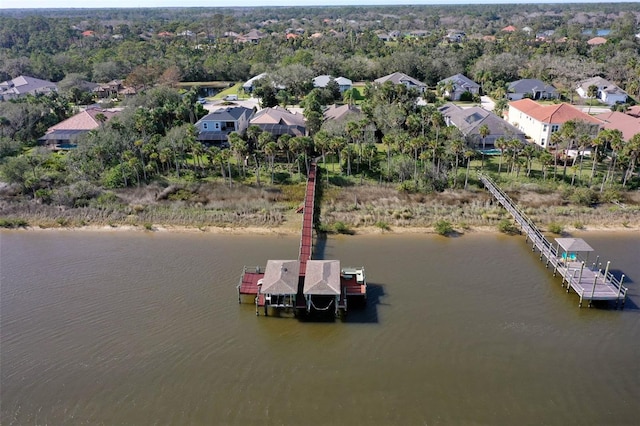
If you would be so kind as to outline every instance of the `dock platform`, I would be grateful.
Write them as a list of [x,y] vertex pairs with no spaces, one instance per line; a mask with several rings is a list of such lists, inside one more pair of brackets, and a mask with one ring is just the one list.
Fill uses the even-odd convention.
[[328,261],[312,260],[316,180],[317,165],[313,161],[309,169],[304,202],[302,209],[303,216],[298,261],[276,260],[269,260],[266,267],[244,267],[237,286],[239,303],[255,303],[257,316],[263,307],[266,316],[269,308],[309,312],[314,311],[325,311],[331,308],[337,316],[346,314],[349,299],[356,298],[366,302],[367,287],[364,267],[351,267],[340,269],[339,261]]
[[577,238],[555,238],[555,245],[544,236],[533,222],[521,211],[513,200],[487,175],[479,174],[480,179],[488,190],[503,207],[511,214],[526,236],[526,241],[532,241],[532,251],[538,250],[540,254],[540,260],[544,261],[547,267],[552,266],[554,275],[559,274],[562,278],[562,286],[566,284],[567,294],[571,289],[579,295],[579,306],[581,307],[584,301],[588,301],[590,307],[592,301],[614,301],[617,307],[619,302],[622,310],[626,298],[627,288],[623,285],[624,275],[619,279],[610,272],[610,261],[603,269],[598,256],[593,264],[589,264],[588,255],[593,250],[584,240]]

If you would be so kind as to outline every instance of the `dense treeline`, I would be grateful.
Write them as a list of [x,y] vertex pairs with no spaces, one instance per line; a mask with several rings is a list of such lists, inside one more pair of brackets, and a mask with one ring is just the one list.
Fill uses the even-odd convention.
[[[138,186],[153,182],[219,180],[231,186],[236,182],[283,183],[298,180],[313,156],[321,156],[334,178],[354,176],[378,182],[393,182],[406,192],[427,192],[468,186],[472,160],[480,168],[489,167],[489,159],[480,158],[456,128],[447,126],[435,105],[417,106],[418,94],[400,85],[366,86],[361,104],[363,114],[338,122],[322,122],[322,105],[340,98],[330,90],[311,90],[310,79],[318,74],[342,75],[358,82],[400,70],[433,86],[441,79],[462,71],[475,79],[498,100],[498,110],[505,107],[506,82],[519,78],[539,78],[556,83],[568,97],[577,81],[598,73],[617,82],[633,96],[640,90],[640,42],[635,36],[636,16],[625,6],[586,6],[571,13],[559,13],[554,5],[465,7],[323,8],[303,9],[236,9],[205,11],[101,10],[89,17],[76,11],[4,14],[0,19],[0,79],[25,74],[61,82],[61,93],[0,103],[0,151],[2,179],[11,184],[14,191],[40,203],[75,207],[87,205],[106,189]],[[623,145],[620,132],[607,131],[595,136],[573,122],[555,134],[556,155],[504,138],[495,143],[501,154],[492,164],[498,174],[531,175],[533,161],[540,165],[540,178],[556,177],[571,185],[602,190],[610,186],[635,187],[639,181],[634,176],[640,151],[640,135]],[[301,99],[311,136],[275,138],[253,126],[244,135],[230,134],[230,150],[198,144],[193,123],[204,114],[195,90],[184,93],[172,88],[177,81],[225,80],[240,81],[267,70],[273,81],[268,102],[287,104],[294,98]],[[143,91],[123,103],[123,113],[78,140],[78,148],[67,153],[54,153],[36,146],[35,140],[50,126],[71,115],[74,105],[86,101],[76,88],[82,79],[104,82],[120,77]],[[502,25],[512,22],[545,30],[552,21],[556,32],[552,41],[539,41],[523,32],[497,33]],[[604,26],[612,28],[607,47],[588,47],[583,29]],[[431,31],[420,37],[407,37],[384,43],[375,30],[422,29]],[[236,43],[224,33],[243,32],[256,27],[271,34],[256,43]],[[479,32],[461,43],[443,42],[447,27]],[[567,158],[569,148],[594,149],[593,160]],[[303,27],[303,36],[287,39],[283,34]],[[496,40],[478,37],[487,33],[499,35]],[[193,36],[175,36],[182,31],[193,31]],[[171,32],[172,37],[159,37],[161,31]],[[290,93],[272,89],[284,85]],[[428,92],[427,100],[434,101],[435,93]],[[95,34],[81,35],[89,28]],[[318,31],[322,37],[308,37]]]
[[[518,76],[548,79],[568,87],[578,79],[601,73],[635,96],[640,88],[638,66],[639,45],[636,38],[638,13],[630,4],[606,5],[511,5],[312,8],[197,9],[143,10],[95,10],[90,17],[83,11],[3,12],[0,18],[0,80],[23,74],[58,81],[71,74],[80,74],[90,81],[102,82],[129,77],[132,83],[153,83],[169,77],[187,81],[223,80],[240,81],[264,71],[278,69],[294,64],[304,65],[315,73],[342,75],[355,81],[371,80],[394,71],[404,72],[431,85],[459,71],[484,82],[499,83]],[[385,44],[375,35],[377,30],[392,31],[428,30],[426,37],[401,38],[397,43]],[[253,27],[271,35],[257,43],[234,43],[229,33],[246,33]],[[587,45],[590,30],[610,28],[609,44],[593,48]],[[450,28],[466,31],[469,37],[464,43],[442,43],[443,37]],[[501,33],[501,28],[509,24],[531,27],[532,32]],[[555,30],[553,42],[535,40],[535,34],[543,30]],[[286,32],[304,29],[303,37],[286,39]],[[498,41],[482,40],[483,35],[498,35]],[[93,36],[82,36],[82,30],[93,30]],[[164,31],[171,33],[174,37],[158,37]],[[193,36],[175,36],[189,30]],[[311,38],[312,33],[321,33],[323,37]],[[567,42],[556,42],[567,36]]]

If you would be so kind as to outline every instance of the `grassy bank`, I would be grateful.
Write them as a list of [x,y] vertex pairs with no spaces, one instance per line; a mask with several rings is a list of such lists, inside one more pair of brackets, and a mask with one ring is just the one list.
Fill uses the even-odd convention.
[[[173,229],[228,230],[255,232],[260,229],[286,233],[299,233],[301,216],[295,212],[303,202],[305,183],[258,187],[247,184],[236,184],[231,188],[222,182],[201,184],[176,184],[165,186],[154,184],[144,187],[105,192],[88,201],[79,200],[76,207],[62,207],[16,198],[4,197],[0,205],[2,213],[1,228],[89,228],[157,230]],[[412,194],[398,191],[396,187],[370,183],[358,184],[344,179],[339,186],[323,183],[320,193],[320,229],[344,234],[382,232],[434,232],[446,221],[457,233],[474,230],[489,231],[508,231],[511,217],[486,191],[473,186],[468,190],[451,190],[426,194]],[[547,187],[520,183],[510,183],[503,186],[530,218],[545,231],[557,233],[594,229],[640,229],[640,193],[628,193],[623,201],[602,202],[593,206],[587,206],[570,202],[561,190],[551,190]]]

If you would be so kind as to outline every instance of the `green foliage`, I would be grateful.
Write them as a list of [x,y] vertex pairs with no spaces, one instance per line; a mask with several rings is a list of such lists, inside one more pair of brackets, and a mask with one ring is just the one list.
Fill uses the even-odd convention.
[[571,202],[579,205],[590,206],[597,203],[599,198],[597,192],[589,188],[581,187],[577,188],[573,188],[568,197]]
[[0,218],[0,228],[13,228],[26,227],[28,226],[28,222],[24,219],[18,218]]
[[345,234],[350,235],[354,233],[348,226],[348,225],[343,222],[339,221],[338,221],[333,224],[333,229],[336,233],[341,234]]
[[550,223],[549,223],[547,227],[549,232],[550,232],[557,235],[561,235],[564,231],[562,224],[554,222]]
[[438,234],[443,236],[447,236],[454,232],[453,226],[452,225],[449,221],[445,220],[438,220],[434,225],[434,229]]
[[507,219],[503,219],[498,223],[497,227],[499,231],[506,234],[511,235],[519,234],[519,230],[517,226],[513,224],[511,220]]
[[390,231],[391,229],[390,225],[386,222],[382,221],[379,221],[375,223],[376,224],[374,225],[383,231]]

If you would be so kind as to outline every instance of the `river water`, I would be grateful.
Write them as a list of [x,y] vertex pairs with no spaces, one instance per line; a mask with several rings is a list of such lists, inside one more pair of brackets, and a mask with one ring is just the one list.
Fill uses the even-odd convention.
[[630,296],[624,311],[599,307],[578,309],[578,296],[566,293],[520,237],[471,234],[452,239],[431,235],[381,235],[334,237],[318,242],[318,257],[340,259],[343,266],[366,266],[370,301],[364,310],[350,311],[346,322],[301,322],[292,318],[256,317],[253,305],[237,305],[236,285],[243,265],[265,265],[267,258],[297,258],[298,237],[59,231],[4,231],[0,233],[1,424],[5,425],[119,424],[134,425],[420,425],[477,424],[640,425],[640,234],[587,234],[583,237],[600,253],[613,260],[615,274],[627,273]]

